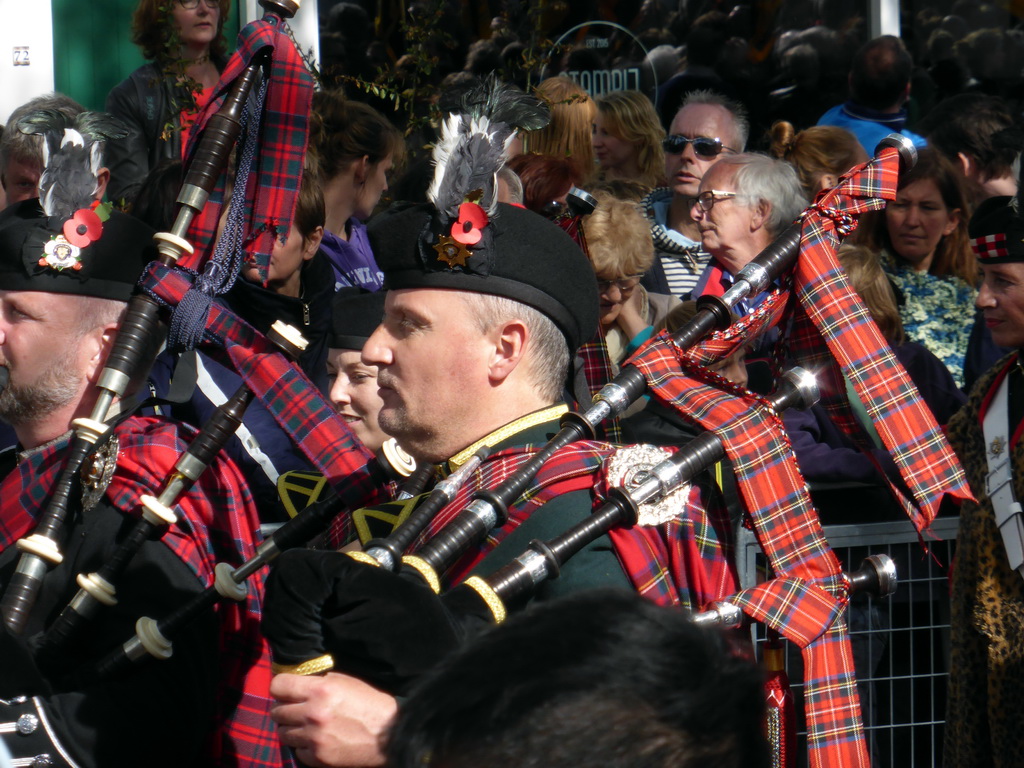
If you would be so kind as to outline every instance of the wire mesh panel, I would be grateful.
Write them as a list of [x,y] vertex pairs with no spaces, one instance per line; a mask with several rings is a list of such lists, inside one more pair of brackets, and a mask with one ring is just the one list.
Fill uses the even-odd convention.
[[[874,768],[940,766],[949,660],[949,604],[948,573],[954,550],[958,519],[941,517],[933,524],[926,552],[909,521],[825,526],[826,537],[846,571],[856,570],[868,554],[888,554],[897,564],[898,588],[892,597],[881,600],[858,595],[851,601],[847,616],[866,731]],[[751,531],[741,531],[737,553],[741,586],[751,586],[764,578],[765,560]],[[802,662],[798,649],[790,644],[786,654],[787,668],[797,705],[799,761],[806,765],[806,735],[803,721]],[[756,623],[752,630],[756,645],[765,642],[765,626]]]

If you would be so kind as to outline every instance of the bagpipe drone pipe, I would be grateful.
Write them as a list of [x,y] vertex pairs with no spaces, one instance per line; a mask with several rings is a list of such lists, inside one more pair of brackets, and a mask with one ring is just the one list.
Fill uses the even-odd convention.
[[[276,671],[309,674],[335,669],[359,677],[394,694],[404,694],[417,677],[465,641],[524,606],[544,581],[555,577],[574,554],[614,528],[659,525],[680,514],[679,503],[657,504],[726,455],[721,441],[713,432],[703,432],[660,463],[634,466],[628,484],[610,489],[607,502],[582,522],[550,541],[532,541],[528,550],[486,577],[473,576],[440,596],[413,568],[394,574],[337,553],[295,549],[281,558],[268,579],[263,631],[272,646]],[[765,403],[772,410],[808,407],[818,399],[813,375],[794,369],[784,375],[777,393]],[[884,597],[895,587],[894,567],[887,557],[875,556],[858,572],[849,576],[850,593],[862,590]],[[731,612],[728,598],[715,603],[708,612],[693,614],[698,623],[734,627],[742,622]],[[424,558],[441,573],[447,563],[429,554]]]
[[[0,606],[6,628],[14,634],[20,634],[35,602],[42,579],[50,566],[61,559],[62,530],[77,476],[86,458],[111,432],[105,421],[112,404],[123,395],[146,354],[160,334],[160,305],[145,293],[137,292],[130,301],[128,311],[120,326],[116,341],[97,383],[98,393],[90,417],[74,420],[74,432],[63,467],[35,531],[31,536],[18,542],[22,553],[15,573],[5,590]],[[156,234],[161,262],[172,266],[182,253],[194,251],[185,236],[195,215],[201,212],[239,137],[243,108],[265,64],[265,55],[261,52],[235,80],[220,110],[210,120],[194,155],[177,201],[181,206],[171,232]],[[293,0],[260,0],[267,14],[282,19],[293,16],[299,5]]]

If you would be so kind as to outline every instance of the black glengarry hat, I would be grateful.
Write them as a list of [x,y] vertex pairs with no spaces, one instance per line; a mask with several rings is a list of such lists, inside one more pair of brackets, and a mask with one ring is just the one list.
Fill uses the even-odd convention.
[[358,288],[345,287],[338,290],[334,295],[332,302],[332,326],[328,347],[335,349],[361,350],[381,321],[384,313],[385,291],[368,292]]
[[481,247],[466,247],[465,259],[451,260],[442,241],[445,228],[453,226],[429,204],[411,206],[399,204],[375,217],[368,228],[370,242],[388,289],[423,288],[446,288],[500,296],[518,301],[534,308],[552,320],[565,336],[572,352],[597,331],[599,300],[594,271],[579,246],[558,226],[536,213],[507,204],[497,204],[494,213],[488,216],[486,244]]
[[157,257],[151,228],[133,217],[98,206],[79,209],[68,218],[46,216],[37,199],[15,205],[5,211],[0,226],[0,290],[52,292],[128,301],[146,265]]
[[481,87],[463,95],[463,112],[449,115],[442,124],[441,135],[433,151],[435,175],[428,191],[429,204],[397,206],[373,219],[368,229],[370,242],[389,289],[439,288],[469,291],[513,299],[539,310],[559,327],[573,352],[597,332],[599,302],[595,275],[583,252],[560,228],[536,213],[497,202],[497,176],[516,128],[539,128],[548,122],[548,113],[536,100],[517,89],[499,84],[492,76]]

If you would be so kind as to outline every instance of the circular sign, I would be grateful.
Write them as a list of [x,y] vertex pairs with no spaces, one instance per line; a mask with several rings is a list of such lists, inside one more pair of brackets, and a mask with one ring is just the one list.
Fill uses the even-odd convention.
[[[658,85],[656,73],[647,61],[648,50],[626,27],[612,22],[596,21],[571,27],[555,41],[549,61],[556,55],[560,58],[558,73],[572,78],[593,98],[618,90],[635,90],[643,93],[654,102]],[[548,76],[544,73],[551,65],[545,65],[541,78]]]

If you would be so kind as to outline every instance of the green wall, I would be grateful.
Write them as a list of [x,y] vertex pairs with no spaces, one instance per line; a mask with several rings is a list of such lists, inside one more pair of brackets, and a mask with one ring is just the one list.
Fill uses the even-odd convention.
[[[131,43],[131,17],[138,0],[94,0],[85,4],[78,0],[52,0],[54,40],[54,67],[55,89],[72,97],[91,110],[102,110],[108,91],[144,62],[139,49]],[[234,4],[224,30],[231,50],[239,27],[239,12]]]

